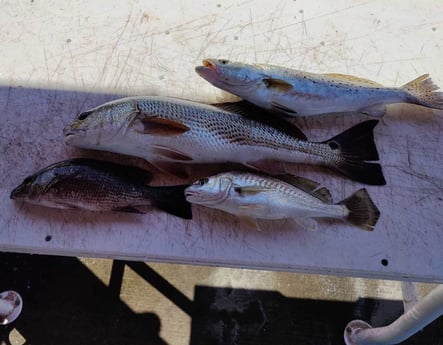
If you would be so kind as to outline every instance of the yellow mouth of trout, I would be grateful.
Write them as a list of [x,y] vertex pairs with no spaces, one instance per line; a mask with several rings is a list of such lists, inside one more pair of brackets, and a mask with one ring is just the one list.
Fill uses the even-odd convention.
[[206,59],[202,61],[203,66],[212,70],[212,71],[216,71],[216,66],[208,60],[206,60]]

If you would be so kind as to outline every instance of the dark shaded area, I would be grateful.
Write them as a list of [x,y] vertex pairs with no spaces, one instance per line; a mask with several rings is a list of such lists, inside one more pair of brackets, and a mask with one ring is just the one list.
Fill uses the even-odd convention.
[[[372,315],[374,304],[365,302],[358,304],[356,308],[353,303],[287,298],[277,292],[234,289],[216,289],[199,286],[196,290],[195,297],[196,311],[193,318],[191,345],[211,344],[215,345],[254,344],[279,344],[283,345],[296,344],[315,345],[334,344],[343,344],[343,331],[346,325],[354,317],[366,319]],[[396,312],[398,316],[401,312],[401,304],[393,301],[382,301],[385,308]]]
[[9,333],[15,327],[27,340],[26,344],[39,345],[80,345],[93,344],[120,345],[125,344],[142,345],[167,345],[159,336],[161,322],[157,315],[150,313],[136,314],[118,298],[119,284],[113,283],[110,289],[103,283],[76,258],[29,255],[0,254],[0,291],[11,289],[15,290],[22,295],[24,303],[22,314],[13,324],[5,327],[0,326],[0,343],[4,342],[8,344]]
[[[190,300],[163,277],[145,263],[114,261],[108,288],[76,258],[10,254],[0,253],[0,291],[11,289],[18,291],[23,296],[24,306],[22,314],[12,325],[0,326],[0,343],[9,344],[9,333],[14,327],[26,338],[26,344],[40,345],[127,344],[163,345],[167,344],[159,336],[161,321],[157,315],[151,313],[137,314],[127,307],[119,298],[125,265],[129,267],[183,311],[192,317],[190,345],[290,345],[343,345],[343,331],[349,320],[362,319],[375,326],[387,325],[402,314],[402,303],[398,301],[366,299],[360,299],[355,303],[332,301],[288,298],[275,291],[252,290],[196,286],[194,301]],[[443,320],[438,320],[403,344],[410,345],[420,345],[424,344],[443,345],[442,333]]]
[[[374,327],[387,326],[403,314],[403,306],[400,301],[368,299],[362,298],[355,303],[332,301],[288,298],[277,292],[239,289],[217,288],[197,286],[195,292],[195,312],[192,320],[191,345],[266,345],[270,344],[277,345],[344,345],[343,332],[348,322],[354,319],[359,319],[367,321]],[[443,345],[442,333],[443,327],[443,320],[440,318],[420,332],[401,344],[408,345],[421,345],[426,344]]]

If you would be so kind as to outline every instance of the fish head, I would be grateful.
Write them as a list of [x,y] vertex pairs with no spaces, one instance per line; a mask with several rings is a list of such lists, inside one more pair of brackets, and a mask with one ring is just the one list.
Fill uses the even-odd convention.
[[66,197],[66,186],[65,182],[71,185],[75,185],[75,178],[80,175],[78,168],[70,166],[71,160],[55,163],[25,178],[21,184],[14,188],[10,195],[10,199],[17,200],[22,200],[30,203],[44,205],[52,207],[59,207],[60,198]]
[[37,202],[43,197],[52,181],[54,177],[50,175],[52,174],[38,172],[25,178],[21,184],[14,188],[10,195],[10,199],[17,200],[24,200],[30,202]]
[[253,65],[230,61],[225,59],[214,59],[204,59],[202,62],[202,66],[197,66],[195,70],[200,76],[215,86],[222,89],[235,94],[240,95],[256,89],[261,86],[264,77],[260,68]]
[[138,113],[137,103],[128,99],[123,99],[112,101],[86,111],[79,113],[73,121],[63,129],[65,143],[72,146],[94,149],[100,147],[108,147],[108,144],[112,143],[115,137],[124,132],[130,122]]
[[216,175],[211,177],[200,179],[195,182],[185,190],[186,201],[201,205],[214,206],[222,203],[229,197],[231,189],[233,185],[232,180],[228,177]]

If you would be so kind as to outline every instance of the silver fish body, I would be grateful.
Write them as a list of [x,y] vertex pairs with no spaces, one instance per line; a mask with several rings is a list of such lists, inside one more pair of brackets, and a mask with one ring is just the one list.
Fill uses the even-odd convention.
[[139,213],[146,213],[148,209],[152,207],[161,209],[167,212],[186,219],[192,218],[191,209],[183,194],[187,185],[156,187],[146,185],[151,178],[151,173],[138,168],[126,166],[103,161],[88,159],[72,159],[53,164],[29,176],[11,192],[10,198],[48,207],[64,209],[82,209],[92,211],[117,211]]
[[433,92],[439,89],[426,74],[400,87],[387,87],[367,79],[341,74],[317,74],[278,66],[261,64],[247,64],[220,59],[205,59],[202,66],[196,67],[196,73],[215,86],[242,98],[263,108],[293,116],[310,116],[328,113],[345,112],[358,112],[373,116],[382,116],[385,112],[385,105],[403,102],[417,104],[436,109],[443,109],[443,92]]
[[115,152],[144,158],[162,170],[174,173],[180,169],[179,163],[219,163],[228,162],[239,163],[258,170],[276,174],[286,172],[285,163],[302,163],[322,165],[335,169],[355,180],[371,184],[385,184],[379,164],[365,162],[379,159],[373,138],[373,129],[378,121],[368,121],[356,126],[326,142],[310,142],[299,136],[290,134],[265,123],[220,107],[167,97],[149,97],[132,97],[110,102],[80,114],[64,131],[66,144],[78,147]]
[[255,224],[256,219],[267,219],[271,220],[284,219],[294,219],[300,224],[312,230],[316,229],[317,223],[311,218],[333,218],[345,220],[366,230],[373,230],[378,219],[379,213],[366,191],[362,189],[343,201],[336,204],[332,203],[330,193],[326,188],[322,188],[315,182],[299,177],[284,177],[280,179],[244,172],[230,172],[219,174],[211,177],[199,180],[187,188],[185,192],[188,201],[192,203],[222,210],[235,215],[251,224]]

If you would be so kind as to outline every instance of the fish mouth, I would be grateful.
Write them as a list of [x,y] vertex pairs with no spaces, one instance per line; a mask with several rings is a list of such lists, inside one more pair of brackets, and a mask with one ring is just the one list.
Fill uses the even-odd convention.
[[201,197],[201,193],[197,192],[199,191],[185,190],[185,195],[186,201],[193,203],[200,204],[205,204],[212,201],[213,200],[202,199]]
[[13,200],[17,198],[18,198],[18,193],[17,188],[13,190],[10,194],[9,198]]
[[87,133],[83,130],[73,130],[69,127],[67,127],[63,129],[64,140],[65,142],[69,142],[75,138],[80,137],[84,137],[86,134]]
[[185,190],[185,196],[186,198],[190,197],[192,198],[194,196],[198,196],[199,194],[198,192],[189,190]]
[[225,201],[228,197],[228,193],[224,193],[222,196],[218,195],[206,195],[205,193],[201,193],[198,191],[189,190],[185,190],[185,193],[186,201],[196,204],[205,205],[216,205],[220,203]]
[[216,72],[217,70],[217,68],[215,64],[210,61],[212,60],[208,59],[204,59],[203,61],[202,59],[202,63],[203,67],[204,67]]
[[20,185],[15,188],[14,188],[10,194],[10,199],[15,200],[19,199],[23,199],[25,196],[26,195],[23,189],[23,187],[24,186]]
[[202,62],[202,66],[197,66],[195,69],[196,72],[200,75],[204,75],[209,73],[213,73],[220,74],[217,68],[216,64],[215,64],[209,59],[204,59]]

